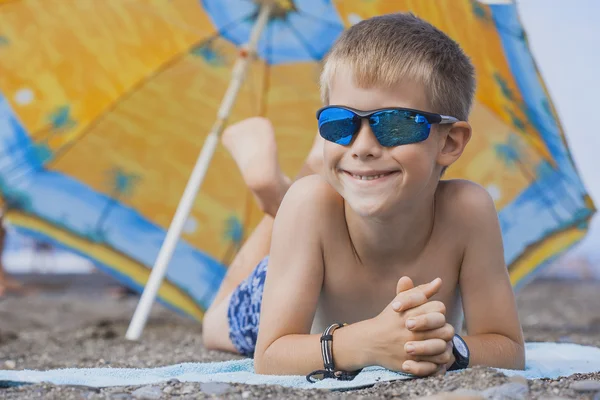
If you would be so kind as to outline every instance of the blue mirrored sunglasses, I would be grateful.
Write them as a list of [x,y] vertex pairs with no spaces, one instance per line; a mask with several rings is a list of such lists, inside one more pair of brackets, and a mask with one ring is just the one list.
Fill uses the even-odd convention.
[[428,138],[432,124],[450,124],[460,121],[456,118],[428,112],[404,108],[387,108],[370,111],[362,111],[347,107],[333,105],[322,108],[317,111],[317,116],[320,135],[326,140],[342,145],[349,145],[361,127],[362,120],[366,118],[374,135],[382,146],[390,147],[421,142]]

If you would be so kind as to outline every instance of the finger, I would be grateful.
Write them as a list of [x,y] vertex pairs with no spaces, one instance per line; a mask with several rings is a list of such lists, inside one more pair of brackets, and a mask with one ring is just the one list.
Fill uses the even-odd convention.
[[452,357],[452,355],[451,351],[449,352],[444,352],[444,353],[432,356],[427,356],[415,357],[414,360],[417,361],[422,361],[431,362],[439,365],[440,366],[446,366],[450,361]]
[[411,341],[406,343],[404,347],[405,352],[412,357],[431,356],[439,355],[443,353],[447,350],[447,342],[441,339],[429,339],[421,341]]
[[397,284],[396,293],[397,294],[408,290],[414,288],[414,284],[412,280],[408,277],[404,276],[400,278]]
[[446,314],[446,307],[444,303],[440,301],[434,300],[430,300],[425,303],[419,306],[406,310],[404,316],[409,319],[422,315],[430,313],[440,313],[444,315]]
[[406,322],[406,326],[408,330],[415,331],[420,331],[431,330],[441,328],[446,324],[446,319],[445,315],[440,312],[431,312],[423,315],[418,315],[418,316],[409,318]]
[[397,294],[396,298],[392,301],[392,308],[396,311],[403,311],[424,304],[432,296],[438,292],[441,284],[441,279],[437,278],[428,284],[421,285],[403,292]]
[[437,371],[439,367],[437,364],[428,362],[419,362],[412,360],[407,360],[402,364],[402,369],[404,372],[412,374],[418,376],[426,376],[431,375]]
[[437,278],[428,283],[417,286],[417,288],[421,289],[429,299],[431,297],[434,295],[438,292],[441,287],[442,282],[441,278]]
[[411,333],[413,337],[412,341],[423,341],[431,339],[440,339],[447,342],[451,341],[454,335],[455,331],[453,326],[447,323],[443,327],[427,331],[415,331]]
[[444,367],[444,373],[448,367],[455,361],[452,350],[453,346],[452,342],[448,342],[446,345],[446,350],[442,354],[431,356],[427,356],[417,357],[413,360],[418,361],[422,361],[437,363],[440,367]]

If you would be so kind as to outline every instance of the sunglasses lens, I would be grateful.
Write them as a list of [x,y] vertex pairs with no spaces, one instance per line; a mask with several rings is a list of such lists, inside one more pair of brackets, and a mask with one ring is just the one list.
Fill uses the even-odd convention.
[[381,145],[386,147],[390,147],[421,142],[427,139],[429,135],[431,125],[425,116],[413,111],[395,110],[386,110],[375,113],[368,119],[372,130]]
[[360,118],[350,111],[342,108],[331,107],[324,110],[319,114],[318,122],[320,135],[326,140],[342,145],[348,145],[352,140],[353,135],[357,132],[360,127]]

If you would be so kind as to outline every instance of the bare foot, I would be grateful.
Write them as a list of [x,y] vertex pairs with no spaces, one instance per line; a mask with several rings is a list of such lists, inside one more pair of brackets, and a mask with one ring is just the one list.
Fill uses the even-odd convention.
[[275,216],[281,202],[291,183],[290,179],[284,175],[278,162],[277,149],[273,127],[268,119],[261,117],[253,117],[229,126],[222,135],[222,142],[232,156],[242,174],[244,181],[252,192],[262,210],[271,216]]

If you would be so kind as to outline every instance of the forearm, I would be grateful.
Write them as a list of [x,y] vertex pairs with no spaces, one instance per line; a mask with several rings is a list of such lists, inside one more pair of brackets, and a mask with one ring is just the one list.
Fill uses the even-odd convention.
[[508,337],[498,334],[479,334],[477,335],[465,336],[463,337],[469,348],[470,354],[469,367],[480,365],[499,368],[523,370],[525,366],[525,353],[523,344],[516,342]]
[[[324,369],[320,340],[321,334],[295,334],[284,336],[274,341],[262,354],[257,353],[255,357],[255,368],[257,373],[273,375],[305,375],[316,370]],[[367,350],[363,345],[366,341],[365,330],[361,328],[362,323],[357,323],[335,330],[333,337],[333,356],[336,370],[354,371],[366,366]]]

